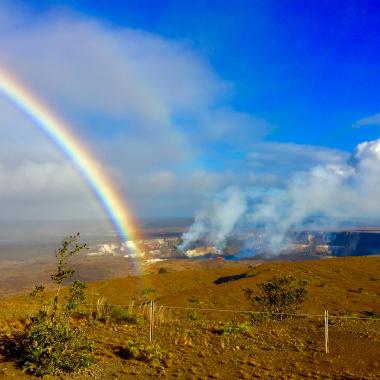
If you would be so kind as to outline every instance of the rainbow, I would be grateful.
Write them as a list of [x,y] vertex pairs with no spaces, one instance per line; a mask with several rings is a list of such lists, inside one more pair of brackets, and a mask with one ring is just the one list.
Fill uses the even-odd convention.
[[93,194],[115,229],[121,243],[129,241],[128,247],[135,247],[135,255],[139,257],[139,251],[135,242],[140,239],[138,231],[138,227],[130,211],[115,187],[107,177],[99,164],[80,141],[75,137],[68,126],[57,117],[41,103],[35,95],[30,92],[18,82],[6,71],[0,68],[0,92],[15,105],[35,123],[39,128],[75,165],[80,174]]

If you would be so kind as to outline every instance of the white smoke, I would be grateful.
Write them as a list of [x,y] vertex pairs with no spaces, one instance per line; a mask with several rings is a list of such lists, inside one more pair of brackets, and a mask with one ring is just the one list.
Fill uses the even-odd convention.
[[334,162],[315,166],[311,170],[295,173],[289,180],[286,186],[263,189],[254,188],[246,191],[244,196],[240,190],[230,190],[227,202],[216,202],[210,210],[204,210],[197,215],[195,222],[188,232],[183,236],[184,242],[182,246],[185,248],[198,239],[203,238],[217,245],[225,241],[226,236],[232,231],[238,220],[242,219],[258,232],[255,238],[247,242],[245,250],[252,255],[258,252],[275,255],[282,252],[290,242],[288,232],[293,229],[321,226],[337,226],[343,223],[351,223],[375,220],[380,220],[380,139],[374,141],[364,142],[358,145],[354,153],[344,162],[340,164]]
[[269,253],[278,253],[287,246],[287,232],[293,228],[306,227],[311,225],[315,226],[321,223],[335,225],[366,219],[380,218],[380,140],[358,144],[355,152],[346,163],[340,165],[332,164],[319,165],[307,172],[297,173],[292,177],[288,185],[282,189],[271,189],[263,191],[251,199],[252,203],[247,216],[249,222],[254,226],[261,226],[263,232],[261,238]]
[[210,207],[197,213],[195,221],[188,231],[182,236],[183,242],[179,247],[180,250],[185,251],[194,243],[200,239],[204,239],[207,244],[215,246],[219,249],[223,249],[227,238],[247,210],[247,204],[245,196],[238,187],[228,187],[218,199],[214,200]]

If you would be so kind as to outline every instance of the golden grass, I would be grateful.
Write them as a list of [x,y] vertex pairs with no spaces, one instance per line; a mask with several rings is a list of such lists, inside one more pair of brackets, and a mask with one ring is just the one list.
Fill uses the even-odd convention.
[[[313,317],[280,321],[266,320],[253,322],[252,334],[246,335],[232,329],[232,333],[221,335],[214,332],[220,327],[233,320],[236,324],[249,320],[249,315],[230,312],[196,310],[197,318],[190,317],[187,308],[245,310],[252,308],[244,297],[243,289],[264,281],[276,275],[289,274],[308,281],[309,299],[301,306],[300,313],[320,316],[326,308],[332,317],[342,315],[366,317],[380,313],[380,257],[360,257],[301,262],[269,262],[254,266],[250,262],[224,263],[209,261],[169,261],[165,263],[169,273],[159,274],[153,265],[142,286],[140,279],[132,276],[90,283],[88,288],[89,294],[88,321],[93,315],[96,323],[85,322],[87,335],[96,341],[98,364],[86,374],[82,374],[77,378],[132,378],[143,379],[161,376],[168,378],[216,378],[220,379],[245,378],[377,378],[380,368],[380,320],[330,319],[330,355],[324,354],[324,341],[323,318]],[[142,343],[148,341],[149,303],[141,304],[144,299],[143,290],[147,281],[157,292],[154,326],[154,340],[168,353],[163,364],[157,367],[134,360],[125,360],[117,355],[117,350],[130,339]],[[36,309],[36,305],[24,296],[13,296],[0,301],[0,330],[3,335],[11,335],[22,328],[25,321]],[[129,313],[135,312],[145,316],[145,323],[141,325],[96,322],[108,314],[107,305],[124,305]],[[3,359],[0,362],[0,377],[29,378]],[[164,305],[180,307],[185,309],[169,309]]]

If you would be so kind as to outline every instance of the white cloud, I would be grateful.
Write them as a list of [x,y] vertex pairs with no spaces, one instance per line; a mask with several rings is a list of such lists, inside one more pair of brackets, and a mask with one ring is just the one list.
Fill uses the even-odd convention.
[[376,113],[376,114],[366,117],[363,118],[357,121],[355,124],[356,127],[369,126],[380,126],[380,113]]
[[83,112],[87,118],[90,113],[96,116],[119,118],[125,118],[139,122],[138,127],[168,124],[174,114],[183,110],[187,112],[207,109],[212,104],[228,89],[229,85],[217,77],[207,63],[186,46],[143,31],[106,26],[96,21],[71,15],[53,16],[49,18],[41,19],[25,28],[16,29],[2,35],[0,46],[6,53],[1,60],[34,89],[59,106],[74,112]]
[[[206,61],[185,44],[169,40],[143,31],[107,26],[98,21],[65,12],[58,12],[40,17],[35,14],[31,15],[11,7],[6,7],[3,2],[0,6],[0,18],[7,21],[1,24],[0,48],[2,53],[0,64],[7,68],[38,96],[69,123],[72,128],[104,164],[111,176],[126,192],[130,201],[137,204],[140,212],[149,213],[149,201],[146,205],[141,200],[153,197],[163,197],[165,192],[184,187],[177,183],[178,175],[195,157],[190,130],[177,128],[175,121],[179,114],[206,115],[216,102],[222,102],[231,85],[219,78]],[[12,183],[18,190],[7,192],[6,196],[17,201],[24,189],[24,199],[33,200],[36,209],[46,201],[46,197],[61,199],[55,210],[60,210],[60,203],[71,198],[70,192],[63,189],[76,189],[81,186],[81,179],[77,176],[75,186],[72,177],[65,175],[66,160],[46,138],[18,111],[5,99],[0,99],[0,162],[2,166],[2,181]],[[61,182],[59,186],[48,180],[55,164]],[[159,198],[162,202],[157,203],[175,204],[167,199]],[[77,214],[84,212],[84,206],[78,208]],[[43,188],[44,193],[38,201],[38,194]],[[187,195],[191,192],[192,188],[186,188]]]
[[[200,116],[200,123],[204,128],[205,139],[216,141],[221,140],[232,145],[249,146],[266,136],[272,127],[268,122],[253,115],[243,112],[238,112],[229,107],[220,107],[212,110],[209,110]],[[225,139],[227,135],[229,139]]]
[[155,173],[154,174],[150,179],[151,185],[154,191],[169,191],[175,185],[176,181],[176,177],[171,171],[167,170],[162,170],[164,171],[159,171]]
[[257,143],[252,145],[251,152],[246,156],[250,164],[252,169],[259,170],[263,169],[268,170],[273,173],[280,172],[287,173],[289,168],[295,171],[300,171],[307,170],[314,166],[319,164],[330,163],[338,164],[346,160],[349,154],[343,151],[319,146],[306,145],[290,143],[267,142]]
[[[231,95],[232,85],[218,77],[207,61],[185,44],[142,31],[106,25],[97,20],[65,12],[57,12],[43,16],[31,15],[1,3],[0,8],[0,23],[0,64],[11,70],[20,80],[69,123],[73,130],[103,164],[133,207],[142,215],[155,215],[191,214],[196,207],[217,192],[233,184],[244,187],[278,185],[289,178],[289,173],[295,170],[307,170],[313,166],[330,162],[338,164],[347,156],[342,152],[318,147],[273,143],[257,143],[274,127],[254,115],[235,110],[228,104]],[[53,212],[67,215],[68,211],[85,217],[96,211],[83,190],[83,182],[60,152],[19,112],[5,99],[0,99],[0,152],[1,184],[11,184],[8,190],[2,190],[0,201],[4,217],[17,217],[22,213],[40,209],[49,200]],[[244,159],[221,158],[219,169],[202,163],[208,152],[209,144],[218,142],[232,146]],[[15,207],[21,198],[29,203],[27,208]]]
[[83,186],[80,186],[82,181],[78,181],[78,176],[74,169],[67,163],[59,163],[49,162],[41,163],[26,161],[21,164],[10,168],[0,164],[0,199],[11,198],[14,200],[20,199],[35,199],[46,198],[59,200],[63,197],[74,197],[80,194],[83,198]]

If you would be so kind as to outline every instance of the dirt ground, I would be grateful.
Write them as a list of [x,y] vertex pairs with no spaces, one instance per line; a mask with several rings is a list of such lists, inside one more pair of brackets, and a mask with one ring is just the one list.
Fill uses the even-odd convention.
[[[226,263],[206,261],[202,263],[165,262],[166,273],[158,273],[160,266],[151,267],[144,278],[131,277],[112,279],[89,284],[88,310],[93,309],[99,299],[108,304],[132,305],[136,312],[147,316],[147,308],[136,307],[140,302],[149,298],[155,300],[155,324],[153,341],[158,344],[164,358],[156,364],[125,358],[122,352],[128,341],[148,344],[149,330],[149,317],[139,324],[116,321],[111,318],[105,322],[90,318],[89,313],[76,322],[82,324],[88,336],[95,342],[97,362],[87,372],[61,378],[94,379],[147,379],[151,378],[208,379],[249,379],[253,378],[274,379],[324,378],[339,379],[379,379],[380,367],[380,294],[380,257],[375,257],[330,259],[318,261],[271,263]],[[280,320],[263,319],[235,311],[253,309],[244,296],[243,289],[264,281],[278,274],[289,274],[308,281],[309,298],[298,312],[308,316]],[[0,335],[10,337],[16,331],[21,330],[27,317],[35,311],[37,306],[24,296],[16,296],[0,300]],[[14,363],[1,356],[0,361],[0,378],[28,379],[32,378],[15,367]],[[323,314],[324,309],[329,309],[329,353],[325,354]],[[216,309],[232,311],[210,311],[201,309]]]

